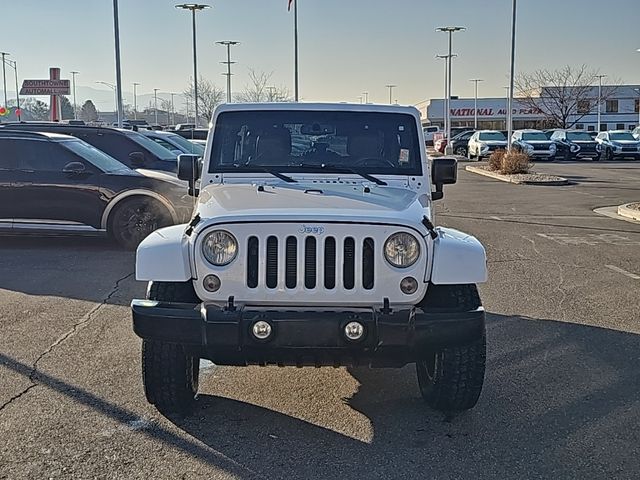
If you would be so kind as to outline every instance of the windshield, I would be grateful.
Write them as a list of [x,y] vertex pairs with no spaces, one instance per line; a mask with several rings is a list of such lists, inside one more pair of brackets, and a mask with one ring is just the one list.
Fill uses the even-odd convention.
[[68,141],[59,142],[62,146],[70,150],[91,163],[104,172],[111,172],[125,170],[130,170],[127,166],[100,150],[83,141],[77,140],[70,140]]
[[568,140],[575,141],[593,141],[593,138],[586,132],[567,132],[566,136]]
[[543,132],[523,132],[522,135],[522,140],[527,141],[548,141],[549,137]]
[[629,132],[613,132],[609,134],[610,138],[610,140],[617,141],[621,140],[624,141],[628,140],[635,141],[636,141],[636,138]]
[[167,137],[175,144],[179,145],[183,151],[192,154],[203,155],[205,150],[202,145],[198,145],[193,143],[181,136],[176,134],[168,134]]
[[157,143],[141,134],[133,132],[128,132],[129,138],[136,142],[138,144],[146,149],[162,160],[172,161],[176,160],[177,156]]
[[494,131],[496,132],[484,132],[480,133],[478,139],[482,141],[505,141],[507,140],[504,134],[500,133],[502,132]]
[[421,175],[421,149],[420,149],[415,118],[408,114],[387,113],[311,111],[224,112],[218,117],[213,137],[213,146],[209,166],[209,172],[259,172],[266,168],[283,172],[321,172],[323,168],[336,167],[374,174],[407,175]]

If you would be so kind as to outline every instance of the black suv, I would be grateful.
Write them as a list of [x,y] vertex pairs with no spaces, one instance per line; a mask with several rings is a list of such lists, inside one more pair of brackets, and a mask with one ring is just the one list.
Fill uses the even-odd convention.
[[468,142],[471,137],[475,132],[475,130],[466,130],[452,137],[451,142],[451,147],[454,154],[466,157],[468,152]]
[[103,127],[80,126],[48,122],[23,122],[6,124],[4,128],[64,134],[76,137],[90,144],[131,168],[144,168],[148,169],[175,172],[177,171],[177,156],[143,135],[130,130]]
[[191,214],[192,202],[185,193],[185,188],[178,179],[172,181],[149,177],[131,169],[94,147],[76,138],[65,135],[0,129],[0,231],[8,233],[42,232],[65,233],[106,232],[123,247],[132,249],[151,232],[160,227],[187,221]]
[[588,158],[592,160],[598,160],[601,152],[601,147],[599,143],[595,141],[587,131],[581,130],[567,130],[557,129],[552,132],[550,139],[555,142],[557,149],[557,156],[562,159],[567,161],[571,160]]

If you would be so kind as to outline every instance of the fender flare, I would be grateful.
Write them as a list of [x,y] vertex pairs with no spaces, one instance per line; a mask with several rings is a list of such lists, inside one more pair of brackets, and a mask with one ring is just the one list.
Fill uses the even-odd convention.
[[431,283],[444,285],[449,284],[473,284],[486,282],[488,276],[485,250],[482,244],[474,237],[458,230],[441,227],[436,227],[438,236],[434,241],[431,277]]
[[166,198],[154,191],[143,189],[134,189],[125,191],[115,196],[109,203],[102,214],[101,223],[101,228],[107,231],[109,217],[114,208],[122,201],[130,197],[137,196],[144,196],[152,198],[161,203],[168,211],[172,219],[172,223],[176,223],[179,221],[178,216],[174,207]]
[[186,225],[174,225],[156,230],[143,240],[138,247],[136,253],[136,263],[135,268],[136,280],[145,281],[184,282],[192,279],[190,256],[190,245],[189,238],[185,233]]

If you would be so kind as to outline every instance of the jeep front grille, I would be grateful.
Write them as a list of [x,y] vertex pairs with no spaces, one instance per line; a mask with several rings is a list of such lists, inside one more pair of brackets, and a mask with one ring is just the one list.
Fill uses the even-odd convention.
[[[301,243],[294,235],[285,238],[284,258],[279,258],[280,239],[274,236],[266,237],[266,246],[262,247],[258,237],[252,236],[248,238],[246,266],[247,264],[246,283],[249,288],[258,288],[261,275],[267,288],[274,289],[281,285],[288,289],[294,289],[303,285],[306,290],[321,288],[332,290],[338,286],[348,290],[361,287],[367,290],[374,289],[374,278],[375,244],[372,238],[367,237],[360,242],[351,237],[339,239],[330,236],[320,240],[314,237],[306,237]],[[261,251],[266,260],[261,265],[260,258]],[[320,285],[318,276],[320,271],[324,279]],[[361,273],[361,278],[356,278],[358,269]],[[337,248],[341,249],[342,255],[337,255]],[[336,263],[342,259],[342,266]],[[342,274],[337,279],[337,272]],[[283,270],[281,262],[285,262]]]

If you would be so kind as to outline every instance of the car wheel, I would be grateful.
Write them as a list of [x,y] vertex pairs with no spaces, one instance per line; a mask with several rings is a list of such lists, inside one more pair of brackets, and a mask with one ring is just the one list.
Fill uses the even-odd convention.
[[465,156],[467,155],[466,148],[464,147],[456,147],[454,153],[461,156]]
[[109,220],[108,231],[110,236],[125,249],[130,250],[136,249],[140,242],[151,233],[159,228],[172,224],[172,219],[167,209],[154,199],[145,197],[138,197],[124,200],[114,208]]
[[[443,411],[458,411],[467,410],[475,406],[481,393],[484,381],[486,360],[486,338],[484,326],[480,335],[465,345],[453,345],[436,348],[426,353],[425,358],[416,362],[416,369],[419,388],[424,401],[433,408]],[[433,303],[437,306],[445,306],[454,310],[467,311],[480,306],[480,299],[475,285],[450,285],[445,286],[430,286],[439,290],[426,300],[426,304]]]
[[[186,414],[192,410],[195,404],[198,389],[199,371],[199,357],[190,355],[183,345],[151,340],[144,340],[142,344],[142,372],[145,395],[149,403],[153,404],[160,412],[166,415],[175,413]],[[200,301],[196,295],[191,282],[180,283],[160,282],[151,282],[147,294],[147,299],[169,302],[194,303]]]

